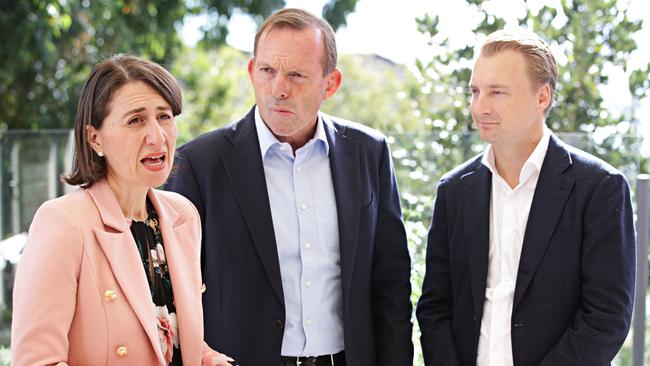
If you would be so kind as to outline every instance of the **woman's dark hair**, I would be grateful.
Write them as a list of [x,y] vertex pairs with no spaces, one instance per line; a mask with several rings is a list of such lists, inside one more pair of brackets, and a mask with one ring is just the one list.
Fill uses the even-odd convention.
[[97,130],[101,129],[103,121],[109,113],[109,104],[115,92],[127,83],[138,81],[146,83],[158,92],[171,107],[174,116],[180,115],[182,108],[182,100],[181,89],[176,79],[163,67],[153,62],[130,55],[116,55],[97,64],[91,72],[82,90],[75,117],[74,146],[74,152],[72,170],[64,179],[68,184],[88,187],[106,176],[107,172],[106,162],[104,158],[99,156],[91,147],[87,137],[87,126],[92,126]]

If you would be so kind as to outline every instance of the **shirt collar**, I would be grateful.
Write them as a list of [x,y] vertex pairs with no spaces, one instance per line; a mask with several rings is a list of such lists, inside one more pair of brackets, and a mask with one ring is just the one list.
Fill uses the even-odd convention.
[[[257,132],[260,148],[262,159],[266,156],[267,151],[275,144],[282,144],[271,131],[263,120],[259,111],[259,107],[255,105],[255,124]],[[329,145],[326,136],[324,126],[325,121],[319,111],[317,115],[317,124],[315,133],[313,137],[310,141],[321,141],[323,145],[326,157],[329,155]]]
[[[519,180],[520,184],[524,182],[535,172],[540,172],[543,164],[550,140],[551,131],[545,124],[543,130],[543,134],[539,142],[521,169]],[[481,159],[482,164],[489,168],[493,175],[499,175],[496,167],[493,148],[491,144],[488,144]]]

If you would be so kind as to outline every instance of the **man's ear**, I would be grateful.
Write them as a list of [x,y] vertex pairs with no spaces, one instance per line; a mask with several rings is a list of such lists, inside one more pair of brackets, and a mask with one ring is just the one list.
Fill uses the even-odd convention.
[[546,83],[539,88],[538,93],[538,107],[544,110],[552,103],[552,94],[550,84]]
[[251,80],[252,81],[254,81],[254,66],[255,62],[254,58],[251,58],[248,63],[248,73]]
[[327,86],[325,92],[325,99],[327,99],[333,95],[339,88],[342,82],[342,72],[338,69],[334,69],[327,77]]

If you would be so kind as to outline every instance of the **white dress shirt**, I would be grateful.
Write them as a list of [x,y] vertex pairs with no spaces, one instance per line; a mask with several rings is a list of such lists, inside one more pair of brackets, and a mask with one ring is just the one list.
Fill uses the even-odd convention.
[[282,356],[315,356],[339,353],[344,347],[342,311],[342,292],[337,209],[329,161],[329,147],[324,128],[325,122],[319,113],[315,136],[293,154],[290,144],[277,140],[263,121],[256,106],[255,121],[262,158],[278,254],[285,305],[285,324],[281,350]]
[[513,366],[511,334],[511,319],[516,280],[526,227],[534,193],[550,139],[550,130],[544,126],[543,136],[523,166],[519,176],[519,183],[513,190],[498,173],[496,168],[493,148],[488,144],[481,162],[490,169],[492,176],[488,270],[483,314],[481,323],[477,357],[477,366]]

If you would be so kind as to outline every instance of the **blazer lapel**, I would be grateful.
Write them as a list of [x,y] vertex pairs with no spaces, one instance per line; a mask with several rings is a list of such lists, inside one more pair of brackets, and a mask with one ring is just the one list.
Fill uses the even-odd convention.
[[94,233],[99,244],[108,259],[113,273],[128,302],[132,308],[149,338],[160,364],[165,364],[155,323],[153,302],[149,295],[150,291],[143,265],[134,240],[116,197],[106,181],[102,179],[87,190],[94,201],[103,222],[104,226],[94,228]]
[[254,108],[242,121],[233,126],[232,132],[227,136],[233,145],[230,149],[224,151],[221,156],[231,187],[234,192],[258,253],[274,291],[280,301],[284,306],[284,301],[278,255],[264,171],[259,144],[254,122]]
[[574,179],[562,173],[572,165],[570,155],[555,136],[551,135],[548,150],[542,166],[532,202],[524,238],[518,271],[513,306],[513,312],[517,306],[531,281],[548,245],[565,205],[574,184]]
[[481,163],[480,159],[475,161],[477,165],[476,170],[461,177],[461,185],[463,204],[463,215],[464,239],[468,243],[469,251],[469,264],[471,288],[475,312],[478,317],[482,313],[485,296],[486,283],[488,267],[489,246],[491,183],[492,175],[488,168]]
[[[324,123],[325,130],[329,146],[329,156],[332,179],[337,206],[337,211],[339,231],[339,242],[341,258],[341,270],[344,304],[346,304],[349,294],[358,239],[360,212],[359,194],[360,184],[359,151],[358,143],[345,135],[345,127],[328,122]],[[327,122],[327,117],[323,115],[323,120]]]
[[[182,347],[182,353],[183,363],[189,365],[198,365],[201,361],[203,334],[200,313],[202,309],[200,288],[201,280],[198,269],[199,265],[200,234],[193,231],[191,221],[184,220],[173,207],[163,197],[158,195],[155,191],[151,189],[149,196],[155,208],[158,218],[171,280],[173,289],[179,336]],[[194,238],[199,238],[198,242],[190,242]]]

